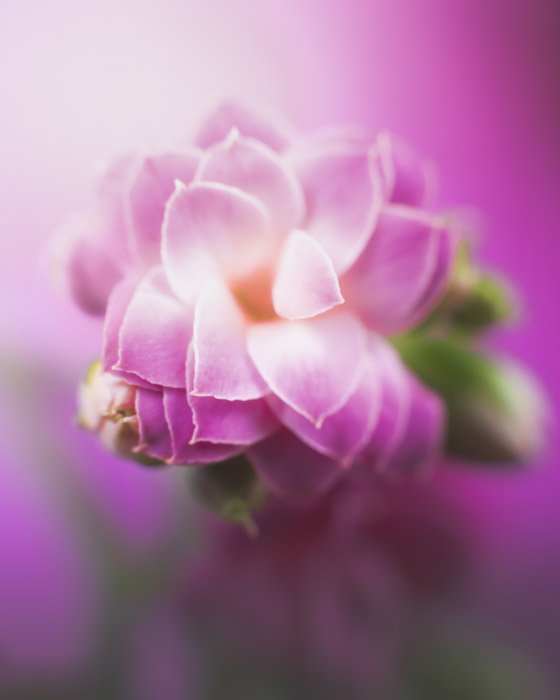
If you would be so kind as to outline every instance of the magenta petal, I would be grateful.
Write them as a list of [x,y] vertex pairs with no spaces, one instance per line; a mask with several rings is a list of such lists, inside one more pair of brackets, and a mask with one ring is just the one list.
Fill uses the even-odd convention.
[[167,460],[172,452],[171,437],[165,415],[162,392],[138,388],[136,394],[136,414],[138,418],[139,440],[138,452],[163,461]]
[[304,215],[304,199],[302,189],[295,175],[278,155],[266,146],[256,141],[240,137],[238,132],[232,131],[225,140],[208,151],[203,158],[196,175],[196,180],[213,181],[236,187],[258,198],[270,211],[275,232],[284,233],[300,225]]
[[195,426],[193,440],[217,443],[228,443],[238,445],[250,445],[260,441],[272,433],[278,427],[278,422],[264,399],[244,401],[231,401],[221,400],[210,397],[201,397],[191,396],[189,400],[192,409]]
[[325,419],[321,427],[317,428],[303,416],[295,411],[275,397],[270,399],[273,409],[284,425],[297,435],[301,440],[313,448],[339,461],[345,465],[349,465],[355,455],[360,452],[370,438],[377,421],[381,403],[381,376],[380,369],[372,354],[364,360],[361,376],[356,388],[342,408]]
[[192,311],[183,305],[172,293],[161,268],[155,268],[140,282],[131,299],[123,319],[119,334],[119,349],[118,360],[113,369],[137,375],[142,379],[153,384],[171,387],[185,387],[185,377],[186,355],[192,332]]
[[205,285],[198,298],[195,311],[193,341],[195,360],[195,367],[192,393],[199,396],[209,396],[220,399],[233,400],[246,400],[260,398],[270,391],[255,368],[246,348],[246,323],[242,313],[227,287],[218,280],[211,280]]
[[307,214],[303,228],[318,240],[332,260],[336,270],[340,275],[349,268],[364,248],[374,228],[381,203],[381,183],[367,153],[349,145],[342,147],[311,148],[307,151],[303,150],[294,155],[293,164],[303,186],[307,208]]
[[384,207],[379,219],[378,224],[363,253],[342,281],[343,293],[349,304],[358,310],[362,318],[371,328],[386,333],[393,333],[404,329],[413,323],[418,305],[436,267],[438,252],[438,242],[439,234],[432,219],[419,210],[398,206]]
[[102,364],[104,371],[111,371],[118,361],[119,343],[119,334],[125,313],[137,287],[138,281],[135,275],[129,275],[120,282],[114,289],[110,296],[104,321],[102,359]]
[[378,138],[377,144],[388,202],[420,207],[430,206],[435,198],[437,187],[437,175],[435,167],[432,162],[420,158],[402,142],[383,132]]
[[[256,443],[271,434],[280,425],[264,399],[240,401],[222,400],[211,397],[201,397],[190,394],[187,398],[193,413],[194,432],[191,438],[192,442],[205,441],[215,443],[227,443],[239,445],[248,445]],[[193,388],[194,376],[194,348],[191,344],[187,358],[187,387],[190,392]]]
[[131,247],[138,261],[144,264],[158,264],[161,256],[161,233],[165,204],[174,191],[176,179],[187,185],[192,179],[200,157],[199,152],[194,151],[174,154],[165,154],[145,158],[141,163],[132,182],[128,197],[129,204]]
[[411,396],[408,372],[395,351],[385,342],[380,339],[376,339],[371,348],[373,359],[378,368],[381,378],[381,387],[380,408],[375,427],[367,443],[361,451],[359,457],[359,462],[378,471],[385,471],[390,458],[400,441],[407,425],[409,415]]
[[101,179],[98,186],[96,196],[96,208],[101,224],[104,245],[110,248],[115,259],[123,268],[127,267],[133,258],[129,238],[129,225],[127,207],[127,197],[133,176],[138,167],[138,158],[133,155],[124,155],[117,160]]
[[196,182],[186,187],[179,185],[167,204],[163,228],[162,257],[165,270],[170,284],[179,297],[188,302],[192,301],[209,276],[214,274],[223,275],[231,281],[240,280],[254,272],[263,262],[270,250],[273,241],[269,214],[265,207],[254,197],[235,188],[220,184]]
[[400,476],[404,476],[420,472],[433,465],[434,460],[440,451],[445,423],[445,411],[441,399],[411,375],[409,378],[411,394],[410,407],[406,424],[398,445],[392,455],[387,465],[387,473]]
[[320,427],[325,418],[343,406],[356,386],[361,371],[360,367],[365,348],[365,336],[362,326],[351,315],[339,313],[302,321],[278,321],[251,326],[248,332],[248,347],[249,353],[258,370],[272,391],[285,403]]
[[335,461],[317,452],[303,443],[288,430],[283,429],[248,450],[247,455],[261,479],[272,492],[285,499],[299,501],[317,497],[325,493],[344,473],[344,469]]
[[292,232],[285,242],[278,265],[272,291],[274,309],[279,316],[292,320],[313,317],[328,310],[344,301],[341,295],[338,279],[331,260],[318,242],[305,232],[296,230]]
[[281,151],[288,145],[288,135],[283,127],[270,118],[263,115],[236,102],[226,100],[211,113],[201,127],[194,141],[195,145],[205,149],[225,139],[233,128],[237,128],[242,135],[260,141],[276,151]]
[[437,247],[436,262],[430,278],[420,298],[416,304],[411,315],[410,324],[414,325],[421,321],[434,307],[446,290],[452,270],[455,251],[455,241],[452,235],[446,230],[436,230]]
[[224,444],[214,444],[207,442],[192,442],[195,427],[191,408],[187,399],[186,390],[178,389],[164,389],[164,406],[166,419],[170,429],[171,437],[172,455],[168,461],[173,464],[196,465],[222,461],[240,453],[245,448],[238,445]]
[[110,294],[122,275],[120,267],[114,260],[111,246],[104,240],[97,217],[91,211],[70,218],[56,239],[53,250],[55,273],[62,276],[62,281],[78,305],[87,313],[100,316],[105,313]]

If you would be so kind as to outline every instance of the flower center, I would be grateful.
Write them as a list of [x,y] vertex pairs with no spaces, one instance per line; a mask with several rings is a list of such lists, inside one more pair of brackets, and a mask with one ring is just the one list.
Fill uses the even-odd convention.
[[249,276],[231,285],[231,291],[237,301],[245,313],[252,322],[262,322],[276,319],[277,315],[274,309],[272,301],[272,293],[273,271],[270,267],[260,268]]

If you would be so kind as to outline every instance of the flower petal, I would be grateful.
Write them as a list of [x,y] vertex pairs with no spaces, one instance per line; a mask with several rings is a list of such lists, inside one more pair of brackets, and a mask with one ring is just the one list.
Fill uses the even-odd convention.
[[228,289],[219,280],[213,279],[208,282],[199,294],[195,309],[193,341],[195,360],[195,367],[192,393],[199,396],[210,396],[218,399],[241,400],[258,399],[270,391],[255,368],[246,348],[246,325],[244,317]]
[[102,366],[104,371],[111,371],[118,361],[119,345],[119,334],[126,311],[138,284],[138,278],[134,275],[129,275],[119,282],[110,295],[105,316],[103,332]]
[[[213,443],[227,443],[241,445],[249,445],[258,442],[272,433],[280,425],[264,399],[237,401],[220,400],[213,397],[201,397],[190,394],[188,399],[193,415],[194,430],[190,442],[206,441]],[[190,344],[187,362],[187,387],[190,392],[193,388],[194,376],[194,347]]]
[[272,290],[272,298],[275,311],[280,316],[292,320],[312,317],[322,313],[343,302],[338,279],[331,260],[318,242],[305,232],[296,230],[292,232],[286,241],[282,250]]
[[93,212],[86,212],[69,218],[64,227],[60,229],[53,243],[52,254],[54,275],[70,293],[76,302],[86,313],[101,316],[105,313],[110,294],[122,275],[120,266],[115,262],[110,245],[104,240],[101,224]]
[[456,242],[450,232],[444,229],[436,230],[437,246],[437,250],[435,267],[427,284],[411,315],[410,324],[414,325],[426,317],[428,313],[432,310],[445,291],[452,271],[455,252]]
[[161,268],[156,268],[146,275],[135,290],[123,318],[119,334],[119,347],[118,360],[113,369],[136,375],[153,384],[171,387],[185,387],[185,377],[186,355],[192,332],[192,311],[178,300],[171,291]]
[[303,321],[279,321],[259,324],[248,328],[248,351],[259,372],[270,388],[282,401],[320,427],[324,419],[344,405],[356,386],[360,373],[360,367],[365,347],[365,335],[359,322],[349,315],[340,313]]
[[441,447],[445,422],[445,411],[441,398],[425,387],[410,374],[411,399],[407,422],[399,443],[389,461],[386,470],[388,474],[399,476],[405,476],[418,473],[431,466]]
[[227,459],[240,453],[245,448],[238,445],[224,444],[214,444],[207,442],[192,442],[193,435],[195,427],[191,408],[187,399],[186,389],[165,389],[163,401],[166,419],[171,435],[171,456],[167,461],[174,464],[194,465],[210,463]]
[[386,470],[389,459],[399,444],[408,422],[411,397],[409,376],[407,371],[399,357],[389,344],[379,339],[371,345],[372,355],[381,377],[381,387],[380,408],[375,427],[368,441],[359,454],[358,461],[369,469],[374,469],[381,472]]
[[146,264],[159,264],[161,256],[161,233],[165,204],[175,190],[175,181],[178,180],[185,184],[189,183],[192,179],[201,155],[194,148],[191,152],[163,154],[144,158],[140,164],[130,187],[128,197],[130,224],[129,230],[131,248],[139,262]]
[[337,272],[341,274],[349,268],[364,248],[374,228],[381,203],[381,181],[367,152],[361,152],[351,145],[345,146],[328,146],[323,149],[316,147],[296,152],[293,159],[293,166],[301,181],[306,199],[307,213],[303,228],[318,240],[331,258]]
[[201,127],[194,141],[195,145],[205,149],[222,140],[229,134],[232,128],[237,128],[242,135],[253,138],[264,143],[276,151],[282,151],[287,145],[289,140],[287,130],[273,120],[239,103],[232,101],[225,101],[211,113]]
[[299,501],[317,497],[325,493],[344,474],[344,470],[338,463],[304,444],[288,430],[283,429],[247,451],[247,455],[253,466],[268,488],[279,496],[290,500]]
[[378,224],[363,253],[342,281],[343,293],[349,304],[358,311],[363,319],[371,328],[386,333],[393,333],[404,329],[412,323],[418,305],[436,267],[439,235],[435,221],[420,211],[411,208],[391,205],[384,208],[379,218]]
[[304,214],[304,202],[303,191],[295,175],[279,156],[268,147],[254,140],[241,137],[237,131],[233,130],[224,141],[211,148],[204,156],[196,175],[197,180],[217,182],[236,187],[258,198],[270,211],[275,232],[284,233],[301,225]]
[[139,444],[136,452],[164,461],[168,459],[172,452],[171,437],[165,416],[162,392],[142,388],[138,388],[136,394],[136,414],[138,418],[139,436]]
[[381,374],[373,355],[368,355],[363,364],[360,378],[356,388],[342,408],[326,418],[320,428],[315,427],[311,422],[288,406],[275,396],[269,399],[273,409],[284,425],[297,435],[300,439],[311,447],[348,466],[353,457],[360,452],[370,438],[377,421],[381,402]]
[[397,204],[422,207],[431,206],[435,198],[437,187],[437,174],[435,166],[432,162],[418,157],[406,144],[386,133],[381,133],[377,140],[377,145],[388,201]]
[[211,274],[222,274],[231,280],[240,280],[255,270],[268,254],[272,241],[269,213],[256,198],[237,189],[220,184],[196,182],[186,187],[179,185],[167,204],[163,227],[162,257],[165,270],[172,287],[179,297],[191,302]]

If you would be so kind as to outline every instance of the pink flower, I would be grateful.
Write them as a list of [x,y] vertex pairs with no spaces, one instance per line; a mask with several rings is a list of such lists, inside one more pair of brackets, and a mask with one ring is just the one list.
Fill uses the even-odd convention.
[[441,219],[429,210],[433,170],[387,134],[372,138],[360,133],[338,131],[292,140],[281,127],[236,104],[224,104],[205,122],[190,150],[122,160],[104,178],[93,210],[75,219],[64,239],[63,268],[73,297],[88,311],[105,315],[102,369],[134,388],[134,414],[138,430],[134,451],[173,464],[204,464],[244,452],[271,490],[286,496],[302,497],[322,493],[352,467],[406,473],[427,463],[439,446],[444,412],[438,398],[412,378],[383,337],[414,326],[428,314],[445,289],[453,255],[453,238]]

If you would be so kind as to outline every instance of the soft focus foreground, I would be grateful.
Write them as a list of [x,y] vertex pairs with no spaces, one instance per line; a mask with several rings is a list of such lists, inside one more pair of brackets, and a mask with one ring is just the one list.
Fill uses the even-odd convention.
[[[553,323],[557,286],[554,275],[557,129],[556,46],[550,39],[556,17],[546,5],[459,4],[452,15],[445,4],[357,4],[355,15],[336,3],[277,9],[272,5],[243,3],[241,13],[215,2],[199,13],[173,3],[84,7],[52,2],[43,9],[6,4],[1,10],[6,104],[2,120],[9,174],[3,179],[2,368],[0,683],[2,697],[304,697],[471,698],[556,698],[553,686],[557,665],[558,481],[554,458],[541,471],[507,476],[446,471],[430,482],[397,489],[342,486],[312,509],[288,509],[273,501],[255,517],[261,536],[252,542],[239,527],[209,521],[192,507],[180,472],[152,471],[112,457],[72,424],[75,380],[98,350],[99,329],[53,299],[37,272],[36,255],[67,211],[87,206],[92,159],[142,147],[154,139],[177,143],[221,94],[230,90],[271,103],[304,128],[349,121],[397,131],[441,164],[444,205],[467,202],[488,213],[490,233],[482,249],[487,261],[504,268],[526,298],[527,318],[520,330],[494,340],[535,369],[557,402],[558,380]],[[505,395],[492,380],[481,382],[465,406],[453,399],[465,389],[453,387],[446,402],[460,414],[480,418],[481,397]],[[500,449],[520,450],[534,437],[525,417],[519,431],[501,433]],[[442,347],[422,354],[448,366],[473,364],[471,358]],[[429,383],[430,365],[414,368]]]

